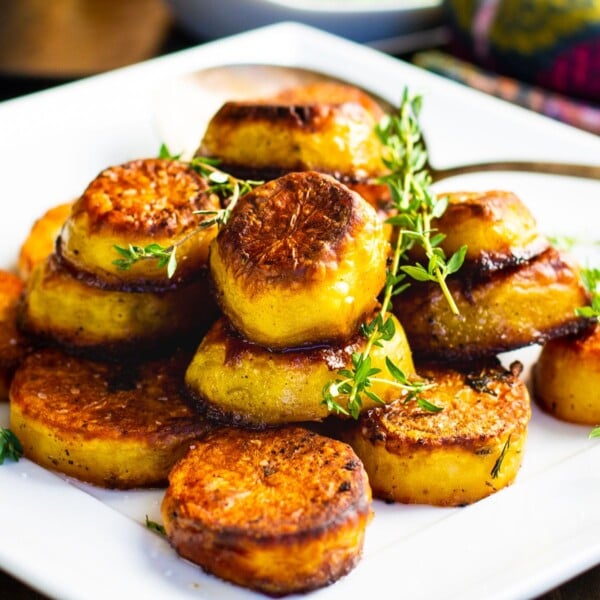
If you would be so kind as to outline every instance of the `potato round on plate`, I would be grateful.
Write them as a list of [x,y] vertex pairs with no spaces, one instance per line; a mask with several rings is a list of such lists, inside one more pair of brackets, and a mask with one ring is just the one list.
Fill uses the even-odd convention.
[[21,442],[27,457],[42,466],[99,486],[114,488],[128,488],[165,484],[170,468],[186,451],[191,443],[212,428],[185,403],[180,393],[181,384],[188,357],[182,354],[143,364],[111,364],[75,358],[53,349],[31,353],[17,371],[10,389],[10,426]]
[[365,411],[356,423],[350,424],[342,433],[344,440],[350,443],[365,466],[375,497],[391,501],[449,506],[468,504],[481,499],[513,482],[520,466],[530,417],[530,402],[526,386],[516,375],[495,365],[473,372],[427,367],[418,368],[418,373],[431,381],[434,387],[421,393],[421,398],[442,410],[435,412],[415,401],[399,401]]
[[104,357],[162,352],[176,345],[196,343],[202,334],[216,319],[218,311],[210,293],[206,271],[196,279],[167,291],[131,292],[99,288],[80,280],[53,256],[35,267],[28,281],[19,317],[21,329],[44,342],[57,344],[72,352]]
[[[210,121],[198,151],[199,155],[218,157],[222,162],[224,169],[242,175],[270,179],[288,172],[314,170],[350,181],[362,180],[370,176],[379,176],[384,169],[381,159],[381,145],[374,131],[381,113],[374,101],[361,92],[348,86],[336,87],[330,84],[315,98],[308,100],[306,95],[310,90],[289,90],[284,94],[263,100],[225,103]],[[328,92],[332,92],[331,100],[325,99]],[[320,83],[311,89],[318,92]]]
[[570,258],[552,248],[520,266],[499,271],[488,278],[479,281],[472,277],[455,276],[448,279],[448,286],[461,314],[454,315],[437,284],[414,282],[407,291],[397,296],[394,302],[394,313],[403,325],[414,355],[422,359],[463,361],[485,356],[493,356],[501,352],[545,341],[553,337],[579,331],[588,325],[588,320],[575,316],[575,309],[588,303],[588,295],[580,280],[580,269]]
[[535,399],[544,410],[562,420],[581,424],[594,425],[600,424],[600,327],[596,325],[579,336],[564,337],[551,340],[544,345],[533,371],[534,379]]
[[468,267],[487,273],[492,272],[523,263],[546,250],[550,243],[539,233],[535,219],[523,202],[514,193],[498,190],[492,190],[483,192],[457,192],[448,194],[448,206],[443,216],[432,221],[432,227],[446,236],[440,245],[448,257],[465,245],[467,246],[464,269]]
[[[323,387],[338,378],[337,370],[351,367],[352,352],[362,352],[367,342],[360,334],[338,345],[274,352],[240,338],[232,329],[225,319],[220,319],[205,336],[187,370],[185,379],[189,393],[195,400],[201,412],[205,412],[213,419],[223,422],[257,427],[292,422],[321,420],[328,416],[328,410],[323,401]],[[395,324],[395,335],[388,341],[382,341],[381,347],[374,346],[371,352],[372,367],[386,372],[386,356],[409,376],[414,373],[411,353],[402,328],[395,318],[390,317]],[[374,383],[369,389],[384,401],[390,401],[398,396],[399,392],[385,383]],[[363,409],[375,404],[365,397]]]
[[18,271],[20,276],[24,279],[28,278],[34,266],[43,261],[54,252],[57,238],[63,225],[69,216],[71,211],[72,203],[69,202],[58,205],[49,209],[38,219],[34,223],[29,234],[20,249],[18,260]]
[[275,596],[307,591],[332,583],[351,570],[360,559],[366,527],[371,515],[371,490],[363,468],[350,446],[298,427],[258,431],[227,429],[218,430],[197,443],[175,466],[169,476],[169,485],[162,504],[163,521],[169,540],[180,555],[198,564],[206,571],[233,583]]
[[[206,267],[209,244],[217,233],[216,226],[199,228],[206,216],[196,213],[202,210],[217,210],[221,207],[218,197],[209,192],[209,183],[187,164],[176,160],[154,159],[141,159],[110,167],[101,172],[89,185],[75,204],[61,232],[58,251],[62,259],[74,269],[97,277],[102,285],[118,289],[140,289],[168,287],[187,279]],[[142,260],[123,270],[114,262],[121,258],[114,246],[127,249],[130,245],[142,247],[157,243],[165,248],[177,244],[178,267],[173,278],[169,281],[165,268],[160,266],[157,260]]]
[[293,347],[325,342],[342,342],[353,336],[362,321],[376,306],[378,295],[385,282],[385,269],[388,246],[375,211],[365,200],[331,177],[313,172],[289,174],[257,188],[240,199],[227,222],[211,246],[210,267],[215,285],[217,301],[234,326],[247,339],[270,348]]
[[16,368],[23,359],[26,353],[28,345],[27,341],[17,328],[17,317],[19,300],[23,286],[23,281],[11,273],[0,270],[0,401],[8,400],[8,391],[11,379]]

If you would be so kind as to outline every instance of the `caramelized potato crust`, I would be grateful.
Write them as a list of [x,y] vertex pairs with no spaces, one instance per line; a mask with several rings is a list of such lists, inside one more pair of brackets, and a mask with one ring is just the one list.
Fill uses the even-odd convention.
[[588,296],[580,280],[578,267],[567,257],[551,248],[539,256],[516,268],[502,270],[484,281],[476,282],[458,277],[448,279],[448,286],[460,312],[460,316],[453,315],[437,284],[413,283],[407,291],[397,297],[394,304],[394,312],[404,327],[414,355],[421,358],[463,361],[495,354],[581,330],[587,326],[588,321],[575,315],[575,308],[588,304]]
[[15,375],[10,391],[10,426],[22,443],[27,457],[43,466],[100,486],[115,488],[126,488],[165,484],[170,468],[186,451],[190,443],[211,429],[206,421],[189,408],[180,395],[180,387],[188,357],[182,354],[143,364],[110,364],[70,357],[58,350],[50,349],[33,353],[25,360]]
[[600,328],[597,324],[581,335],[557,338],[549,341],[543,347],[533,372],[534,378],[535,399],[544,410],[562,420],[581,424],[594,425],[600,424]]
[[0,401],[8,400],[8,389],[15,369],[22,360],[27,352],[28,342],[18,330],[17,325],[18,304],[23,286],[23,281],[11,273],[0,270]]
[[343,341],[353,336],[366,314],[372,311],[385,280],[385,265],[388,248],[381,224],[372,208],[360,196],[330,177],[313,172],[293,173],[263,185],[241,198],[211,247],[210,265],[219,304],[234,326],[247,339],[270,348],[292,347],[318,343]]
[[398,502],[440,505],[462,505],[477,501],[513,482],[520,466],[530,415],[530,403],[526,386],[517,376],[498,367],[485,367],[473,373],[430,367],[418,368],[419,374],[430,379],[435,386],[422,394],[422,398],[444,410],[434,413],[420,407],[416,401],[406,403],[401,401],[368,410],[343,433],[344,439],[349,442],[365,465],[375,497]]
[[179,461],[170,474],[169,485],[162,504],[163,521],[169,540],[180,555],[198,564],[206,571],[233,583],[275,596],[307,591],[332,583],[354,568],[361,554],[366,526],[371,516],[371,492],[364,469],[351,448],[345,444],[300,428],[288,428],[260,431],[225,429],[214,432],[195,444],[185,457]]
[[[321,420],[328,416],[328,409],[322,402],[323,387],[338,378],[337,370],[351,367],[351,353],[363,351],[366,341],[363,336],[358,336],[338,346],[324,346],[276,353],[246,341],[233,332],[225,319],[220,319],[205,336],[187,370],[185,379],[188,390],[202,412],[206,412],[211,419],[223,422],[257,427],[292,422]],[[371,352],[372,366],[386,372],[386,355],[409,376],[414,372],[410,349],[400,324],[392,317],[395,323],[395,335],[391,340],[382,342],[382,346],[373,348]],[[398,391],[382,383],[374,383],[370,389],[385,402],[398,397]],[[373,401],[365,398],[363,409],[374,405]]]
[[18,260],[18,273],[22,279],[27,279],[31,273],[35,265],[43,261],[54,252],[56,241],[63,225],[69,216],[71,211],[72,203],[68,202],[54,207],[45,212],[40,218],[35,221],[29,234],[20,249]]
[[[220,206],[217,196],[208,192],[208,182],[185,163],[173,160],[146,159],[133,161],[106,169],[95,178],[76,202],[61,234],[58,248],[61,257],[75,269],[95,275],[107,285],[117,290],[124,285],[167,287],[188,278],[206,266],[209,244],[216,234],[216,225],[202,229],[193,234],[206,217],[195,213],[200,210],[218,210]],[[165,267],[159,267],[156,260],[142,260],[127,270],[120,270],[113,262],[121,257],[115,250],[115,246],[126,248],[131,244],[144,247],[153,243],[168,247],[176,243],[181,243],[177,248],[178,266],[174,279],[168,281]]]
[[47,261],[36,266],[27,284],[19,318],[21,329],[43,341],[57,344],[68,350],[92,356],[103,356],[152,353],[171,348],[175,345],[195,343],[217,317],[218,312],[209,290],[208,278],[204,276],[174,289],[162,292],[132,292],[105,290],[79,281],[52,256]]

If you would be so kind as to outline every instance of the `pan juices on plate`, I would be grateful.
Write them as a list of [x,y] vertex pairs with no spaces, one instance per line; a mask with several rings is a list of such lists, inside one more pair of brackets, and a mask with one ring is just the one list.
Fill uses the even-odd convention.
[[[10,424],[21,441],[27,457],[47,467],[97,485],[124,488],[165,484],[169,468],[185,452],[190,442],[205,434],[211,426],[187,405],[180,391],[189,356],[175,351],[178,346],[197,342],[200,333],[218,314],[208,290],[207,261],[208,244],[217,231],[211,226],[196,232],[202,217],[194,211],[220,208],[219,199],[209,192],[207,182],[186,164],[171,160],[141,159],[105,169],[90,184],[70,210],[53,253],[41,260],[52,219],[47,215],[33,229],[21,252],[33,266],[21,301],[20,326],[33,341],[58,348],[36,350],[20,366],[10,387]],[[172,279],[153,260],[141,261],[123,271],[115,246],[144,248],[153,243],[169,246],[176,243],[180,268]],[[148,356],[160,352],[161,359],[148,363]]]

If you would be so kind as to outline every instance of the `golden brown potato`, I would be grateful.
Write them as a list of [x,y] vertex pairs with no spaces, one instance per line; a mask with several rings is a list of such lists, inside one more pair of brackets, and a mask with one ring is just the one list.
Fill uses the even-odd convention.
[[448,257],[458,250],[463,245],[467,246],[465,261],[478,271],[491,272],[523,263],[546,250],[550,244],[538,231],[536,222],[530,211],[516,195],[510,192],[493,190],[484,192],[460,192],[448,194],[448,208],[441,218],[433,220],[432,227],[447,236],[440,245]]
[[472,503],[512,483],[520,467],[530,416],[530,404],[526,386],[518,377],[498,367],[488,367],[474,373],[463,373],[453,369],[417,368],[420,375],[431,379],[435,387],[422,393],[422,398],[444,410],[434,413],[420,407],[416,401],[406,402],[399,401],[367,411],[343,433],[343,438],[350,443],[364,464],[375,496],[390,501],[439,505],[462,505]]
[[[59,255],[74,269],[97,277],[103,285],[118,289],[140,289],[168,287],[193,277],[196,272],[206,267],[209,244],[217,232],[215,225],[199,230],[201,222],[208,217],[195,213],[200,210],[218,210],[220,206],[218,197],[208,192],[208,182],[186,164],[174,160],[146,159],[133,161],[103,170],[90,184],[76,203],[62,230],[58,246]],[[114,246],[126,248],[131,244],[143,247],[155,243],[167,247],[177,243],[178,268],[172,280],[168,280],[165,268],[159,266],[157,260],[143,260],[122,271],[114,262],[120,258]]]
[[518,267],[497,272],[490,278],[480,282],[457,277],[448,280],[449,289],[460,311],[460,316],[453,315],[438,286],[432,283],[413,283],[408,290],[396,297],[393,311],[403,325],[414,355],[421,358],[464,361],[478,357],[494,355],[500,352],[544,341],[556,336],[578,331],[587,326],[587,321],[575,315],[575,309],[588,303],[588,296],[580,281],[578,267],[564,255],[551,248],[541,255]]
[[28,281],[19,317],[21,329],[45,342],[55,343],[70,351],[96,356],[109,357],[113,355],[152,353],[167,350],[174,345],[196,343],[217,317],[218,311],[209,291],[208,277],[204,276],[170,290],[159,292],[131,292],[108,290],[88,285],[73,275],[52,255],[47,261],[36,266]]
[[70,214],[73,203],[69,202],[54,207],[45,212],[40,218],[35,221],[28,236],[21,247],[18,259],[18,270],[20,277],[27,280],[34,266],[45,259],[54,252],[56,240],[64,223]]
[[256,431],[225,429],[216,432],[199,441],[172,470],[162,506],[163,521],[169,540],[180,555],[200,565],[204,570],[228,581],[274,596],[307,591],[332,583],[351,570],[360,558],[365,532],[371,513],[371,494],[366,474],[351,448],[345,444],[300,428],[289,427],[283,429]]
[[127,488],[165,484],[170,468],[186,451],[191,443],[211,429],[206,421],[189,408],[180,395],[180,387],[188,356],[180,355],[141,365],[129,364],[116,365],[73,358],[57,350],[43,350],[29,355],[16,373],[10,391],[10,426],[22,443],[26,456],[42,466],[97,485],[112,488]]
[[292,92],[287,96],[249,102],[226,102],[210,121],[197,154],[219,158],[225,170],[247,177],[271,179],[288,172],[313,170],[329,174],[344,181],[356,181],[379,175],[385,170],[380,156],[381,145],[373,129],[381,116],[349,94],[347,101],[308,100],[303,97],[295,104]]
[[381,224],[372,208],[359,196],[331,177],[312,172],[290,174],[261,186],[242,198],[235,207],[227,224],[221,230],[211,247],[210,266],[216,290],[217,301],[234,326],[247,339],[272,349],[326,342],[342,342],[353,336],[360,324],[376,305],[376,298],[385,281],[385,265],[388,248]]
[[[367,341],[360,335],[338,346],[326,346],[276,353],[243,340],[233,332],[225,319],[220,319],[205,336],[187,370],[185,379],[188,390],[202,412],[207,412],[210,417],[221,422],[254,426],[274,425],[292,422],[321,420],[328,416],[328,409],[322,402],[323,387],[338,378],[337,371],[342,368],[351,368],[351,353],[362,351]],[[387,355],[408,376],[414,373],[410,349],[400,324],[394,318],[396,333],[390,341],[382,342],[382,347],[374,347],[371,353],[372,366],[387,374],[385,359]],[[390,401],[400,394],[384,383],[374,383],[370,389],[384,401]],[[365,399],[364,408],[375,405],[372,400]]]
[[15,369],[25,356],[28,344],[23,335],[18,331],[17,324],[18,303],[23,286],[23,281],[11,273],[0,270],[0,402],[8,399],[8,389]]
[[582,335],[578,336],[557,338],[545,343],[533,372],[535,397],[539,405],[546,411],[559,419],[580,424],[595,425],[600,424],[600,327],[596,325]]

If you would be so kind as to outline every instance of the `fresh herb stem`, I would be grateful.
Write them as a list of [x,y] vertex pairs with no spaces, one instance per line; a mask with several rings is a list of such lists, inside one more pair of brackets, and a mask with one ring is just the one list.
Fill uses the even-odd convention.
[[490,474],[493,479],[497,479],[500,474],[501,467],[508,451],[510,449],[510,445],[511,435],[509,435],[502,449],[500,454],[493,467]]
[[[337,375],[344,377],[326,385],[323,390],[323,400],[329,410],[359,418],[363,394],[377,402],[383,402],[369,388],[375,381],[402,389],[409,399],[416,399],[422,408],[436,413],[442,409],[418,397],[429,386],[421,381],[410,381],[402,371],[387,358],[386,365],[391,379],[375,378],[381,370],[372,368],[370,355],[374,347],[392,338],[394,326],[388,314],[392,307],[392,298],[408,287],[407,275],[419,281],[434,281],[439,285],[453,314],[458,315],[459,311],[446,283],[447,276],[457,271],[463,263],[466,249],[463,245],[448,261],[439,245],[444,238],[441,234],[433,235],[432,220],[443,215],[447,205],[447,199],[437,197],[430,189],[431,177],[425,168],[427,157],[418,120],[421,103],[421,96],[411,96],[405,88],[400,107],[396,114],[386,116],[375,129],[383,147],[383,161],[390,172],[376,181],[388,185],[397,214],[387,220],[396,230],[396,238],[378,315],[361,329],[366,341],[364,349],[352,357],[352,368],[339,371]],[[420,265],[402,265],[406,252],[416,244],[422,246],[428,261],[427,267]],[[346,396],[346,407],[342,406],[338,400],[339,395]]]
[[9,429],[0,427],[0,466],[7,459],[17,462],[23,456],[24,452],[22,445],[16,435]]
[[166,531],[163,525],[160,524],[154,521],[149,519],[148,515],[146,515],[145,518],[145,524],[147,528],[162,536],[166,536]]

